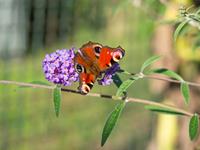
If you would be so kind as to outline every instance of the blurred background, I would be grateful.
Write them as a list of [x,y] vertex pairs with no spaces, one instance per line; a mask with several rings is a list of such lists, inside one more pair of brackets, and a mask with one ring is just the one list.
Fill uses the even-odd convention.
[[[1,71],[0,76],[0,80],[12,80],[24,82],[39,81],[45,81],[44,75],[42,70],[41,63],[46,53],[50,53],[58,49],[75,47],[78,48],[83,44],[89,41],[97,42],[114,47],[121,46],[126,50],[126,54],[124,58],[120,63],[122,68],[131,72],[138,72],[141,65],[147,58],[153,55],[164,55],[163,60],[153,67],[167,67],[176,71],[191,81],[198,81],[199,58],[195,51],[192,52],[190,45],[192,41],[188,41],[188,36],[182,35],[175,45],[173,42],[173,32],[175,28],[174,20],[176,20],[179,13],[179,6],[184,5],[187,7],[194,4],[194,7],[198,6],[199,1],[179,0],[105,0],[0,0],[0,67]],[[44,149],[52,150],[92,150],[97,149],[100,145],[101,133],[107,116],[113,109],[117,102],[113,101],[108,101],[102,98],[94,98],[66,93],[62,93],[62,107],[59,119],[55,117],[52,96],[52,91],[48,90],[25,88],[21,88],[10,85],[0,85],[0,150],[46,150]],[[189,141],[187,129],[181,126],[187,124],[187,120],[183,120],[170,116],[163,115],[159,116],[145,110],[142,105],[132,103],[127,105],[115,129],[106,144],[102,149],[109,150],[160,150],[193,149],[194,144]],[[152,82],[149,84],[148,80],[143,80],[135,83],[129,90],[128,96],[152,100],[164,101],[168,103],[174,103],[179,106],[183,106],[182,99],[176,85],[166,84],[163,82]],[[93,92],[115,94],[117,89],[114,85],[110,86],[103,86],[95,85]],[[181,50],[186,49],[193,53],[191,55]],[[190,27],[186,32],[190,30],[197,32],[194,27]],[[197,112],[196,107],[192,107],[191,110]],[[72,88],[75,89],[79,85],[75,84]],[[180,98],[180,102],[173,102]],[[125,79],[128,76],[121,76]],[[197,39],[197,49],[199,43]],[[198,93],[194,96],[198,98]],[[193,105],[198,106],[195,102]],[[184,144],[190,147],[185,147]]]

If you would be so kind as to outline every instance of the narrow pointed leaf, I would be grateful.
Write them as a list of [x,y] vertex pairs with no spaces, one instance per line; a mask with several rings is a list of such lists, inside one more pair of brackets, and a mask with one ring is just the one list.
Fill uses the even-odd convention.
[[200,7],[196,12],[197,16],[200,12]]
[[159,57],[161,56],[154,56],[152,57],[151,57],[144,62],[141,68],[141,72],[143,72],[145,68],[152,64],[161,58]]
[[188,84],[184,81],[182,77],[173,71],[163,68],[159,68],[161,69],[155,69],[150,71],[150,73],[155,73],[162,74],[175,79],[180,81],[181,82],[180,89],[182,94],[184,98],[185,103],[188,104],[189,102],[190,94],[188,93],[190,93]]
[[121,73],[123,73],[129,75],[136,75],[133,73],[131,73],[125,70],[121,69],[116,72]]
[[61,96],[61,87],[57,86],[56,86],[53,91],[53,95],[54,105],[55,113],[58,118],[60,110]]
[[174,33],[174,41],[176,41],[178,37],[178,36],[183,28],[188,22],[188,20],[184,20],[186,21],[181,22],[176,29]]
[[173,71],[171,70],[169,70],[165,68],[158,68],[160,69],[155,69],[150,71],[149,73],[153,73],[162,74],[167,76],[173,78],[182,82],[184,81],[182,77]]
[[189,125],[189,135],[191,140],[193,140],[197,137],[199,128],[199,118],[198,114],[194,114],[190,120]]
[[181,88],[181,92],[184,98],[185,103],[188,104],[189,102],[190,96],[190,92],[188,84],[186,82],[182,82],[181,85],[180,90]]
[[172,109],[162,107],[150,105],[146,105],[145,108],[145,109],[155,112],[167,114],[174,115],[186,115],[184,113],[176,111]]
[[120,102],[111,113],[108,118],[104,126],[102,134],[101,145],[102,147],[105,144],[108,138],[116,124],[117,121],[122,111],[125,106],[126,101],[125,103],[125,101],[121,102]]
[[138,77],[132,77],[127,80],[123,82],[122,83],[119,87],[117,91],[116,96],[123,96],[123,93],[127,91],[127,90],[134,82],[135,81],[140,78]]
[[122,81],[119,76],[119,75],[116,74],[112,76],[113,81],[115,85],[119,88],[122,83]]

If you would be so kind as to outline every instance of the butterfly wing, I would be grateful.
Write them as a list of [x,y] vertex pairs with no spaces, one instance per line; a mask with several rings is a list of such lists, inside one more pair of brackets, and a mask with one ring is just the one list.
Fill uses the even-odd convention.
[[124,55],[124,51],[121,47],[113,48],[106,46],[102,46],[101,44],[92,42],[87,42],[89,43],[84,44],[76,54],[75,59],[75,67],[77,71],[79,74],[79,80],[80,84],[79,88],[83,93],[87,94],[91,89],[97,77],[101,75],[101,73],[105,71],[110,68],[113,64],[118,62]]
[[79,88],[81,92],[85,94],[89,93],[93,86],[96,79],[96,76],[94,74],[84,73],[80,73],[79,76],[79,81],[80,85]]
[[[77,52],[74,59],[75,65],[76,70],[78,73],[84,72],[86,73],[90,72],[89,71],[88,67],[89,69],[92,63],[92,61],[91,60],[86,58],[79,52]],[[76,65],[78,65],[79,64],[82,68],[81,69],[83,70],[77,70],[77,66]]]
[[124,56],[125,52],[125,50],[119,46],[117,48],[113,48],[106,46],[100,45],[102,44],[91,42],[91,41],[85,44],[80,48],[80,52],[85,59],[86,60],[90,60],[88,61],[92,62],[91,67],[88,68],[92,68],[90,69],[97,68],[95,69],[100,71],[98,72],[103,72],[108,69],[115,63],[116,63]]
[[80,49],[80,51],[79,51],[82,56],[86,58],[84,59],[90,60],[90,62],[95,63],[97,62],[99,57],[98,56],[100,52],[100,50],[102,47],[102,45],[98,43],[96,43],[89,41],[89,42],[83,45]]
[[120,47],[120,46],[116,48],[112,48],[107,46],[103,47],[102,47],[100,55],[98,61],[98,65],[101,72],[103,72],[110,68],[113,64],[118,63],[120,59],[124,56],[125,52],[125,50]]
[[76,70],[79,74],[79,88],[81,92],[85,94],[89,93],[89,92],[92,88],[95,81],[97,77],[97,73],[93,72],[92,73],[91,67],[93,62],[89,59],[86,59],[79,51],[75,56],[74,60],[75,62],[75,66]]

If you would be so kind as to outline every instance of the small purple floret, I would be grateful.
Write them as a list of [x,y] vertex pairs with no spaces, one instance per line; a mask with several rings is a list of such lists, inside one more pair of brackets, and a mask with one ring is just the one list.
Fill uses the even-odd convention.
[[74,56],[75,58],[74,48],[68,50],[66,49],[58,50],[55,52],[46,55],[42,63],[42,65],[43,71],[47,80],[56,84],[60,84],[65,86],[69,86],[74,82],[78,81],[78,74],[75,70],[74,65]]
[[106,71],[102,79],[98,80],[98,82],[99,84],[104,86],[109,85],[113,82],[112,76],[120,69],[120,67],[118,63],[115,63],[113,66]]

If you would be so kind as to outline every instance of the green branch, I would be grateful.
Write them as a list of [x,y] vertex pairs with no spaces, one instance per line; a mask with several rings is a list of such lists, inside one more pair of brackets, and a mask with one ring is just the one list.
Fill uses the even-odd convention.
[[[127,102],[139,103],[141,104],[154,106],[172,110],[173,111],[178,112],[186,116],[193,116],[193,113],[187,111],[176,107],[174,106],[169,105],[155,102],[149,100],[141,99],[130,97],[123,97],[119,96],[107,95],[96,93],[88,93],[88,94],[84,96],[88,96],[95,97],[106,98],[112,100],[125,100]],[[4,80],[0,80],[0,84],[5,84],[21,86],[35,88],[39,88],[48,89],[52,90],[55,89],[55,86],[50,86],[46,85],[36,84],[21,82],[12,81]],[[63,92],[67,92],[77,94],[84,95],[81,92],[76,90],[70,89],[61,88],[62,93]]]

